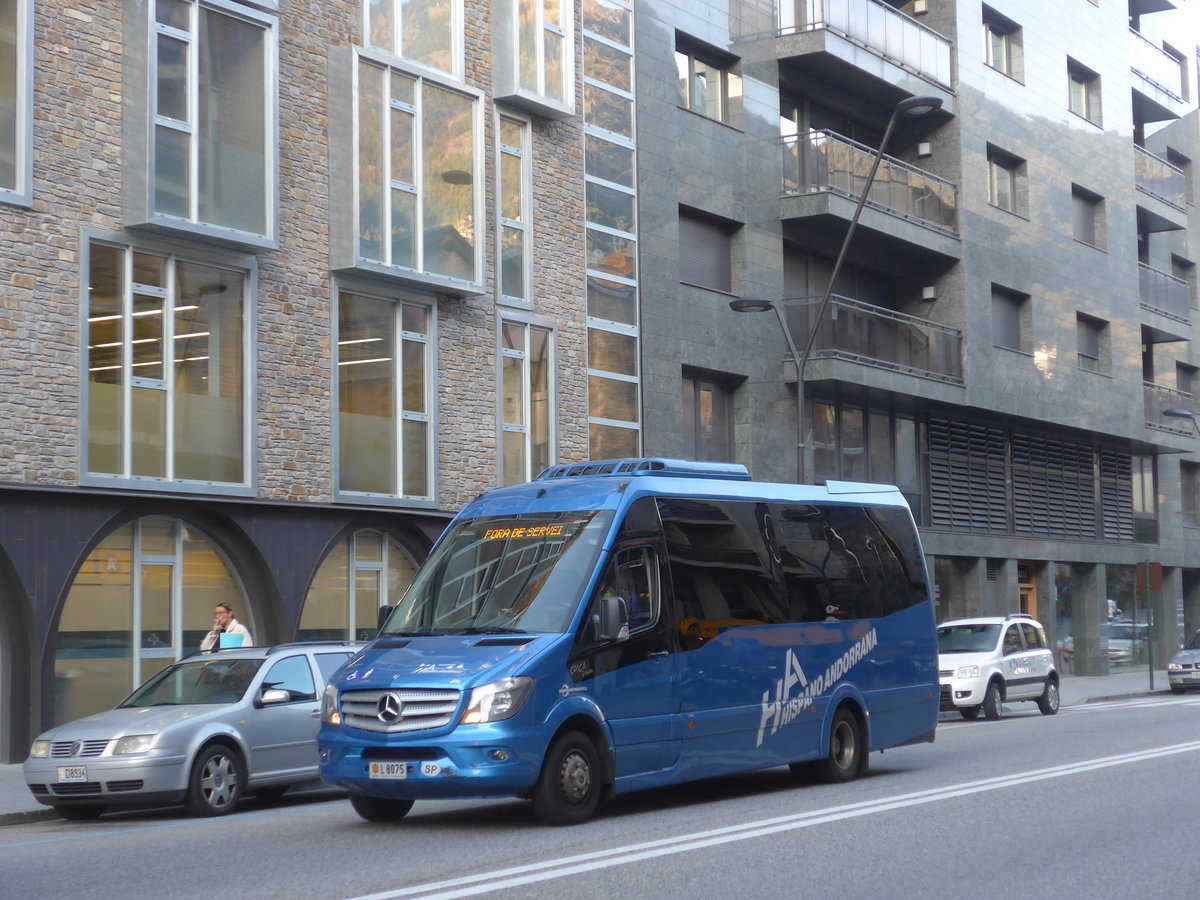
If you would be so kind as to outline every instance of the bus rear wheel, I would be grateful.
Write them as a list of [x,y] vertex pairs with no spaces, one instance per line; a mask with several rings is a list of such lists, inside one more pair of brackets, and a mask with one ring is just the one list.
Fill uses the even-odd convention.
[[851,781],[866,769],[866,749],[858,719],[851,711],[842,706],[835,714],[830,729],[828,752],[824,760],[818,762],[818,772],[824,781],[839,783]]

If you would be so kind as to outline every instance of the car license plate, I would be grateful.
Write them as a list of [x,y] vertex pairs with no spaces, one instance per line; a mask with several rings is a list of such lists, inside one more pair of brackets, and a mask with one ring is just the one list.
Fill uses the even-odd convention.
[[81,783],[87,781],[87,771],[85,766],[60,766],[57,770],[59,783]]
[[369,778],[380,780],[405,780],[407,776],[407,764],[403,762],[370,762],[369,767]]

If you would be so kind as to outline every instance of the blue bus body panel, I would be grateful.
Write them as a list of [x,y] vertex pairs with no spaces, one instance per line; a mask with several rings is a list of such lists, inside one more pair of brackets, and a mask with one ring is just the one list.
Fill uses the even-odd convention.
[[[619,792],[814,759],[825,753],[833,710],[846,697],[860,705],[870,750],[933,737],[938,713],[935,630],[930,599],[883,618],[727,627],[702,646],[623,665],[589,678],[572,678],[567,665],[591,593],[605,566],[607,552],[596,565],[567,634],[537,636],[520,646],[499,646],[481,636],[382,638],[333,676],[338,691],[423,687],[460,690],[458,707],[445,726],[402,734],[387,734],[322,723],[319,738],[322,779],[361,794],[414,798],[525,795],[534,787],[550,740],[564,723],[583,716],[603,735],[613,753],[614,789]],[[824,487],[643,474],[544,480],[490,491],[468,503],[455,519],[612,508],[617,513],[603,550],[611,550],[625,510],[641,496],[785,503],[908,508],[898,489],[836,482]],[[472,688],[510,675],[534,678],[532,693],[515,717],[488,725],[458,725]],[[410,762],[405,780],[368,780],[369,759],[403,759]]]

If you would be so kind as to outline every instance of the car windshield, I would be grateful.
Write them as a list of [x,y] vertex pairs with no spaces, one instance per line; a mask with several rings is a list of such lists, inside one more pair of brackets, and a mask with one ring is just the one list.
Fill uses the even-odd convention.
[[567,629],[589,579],[613,517],[611,509],[479,518],[459,522],[436,546],[380,635],[414,634],[418,635],[523,632],[562,633]]
[[1191,649],[1193,650],[1200,649],[1200,631],[1197,631],[1185,645],[1185,649]]
[[121,703],[119,707],[145,707],[171,705],[218,704],[236,702],[243,697],[255,674],[263,663],[263,659],[224,659],[218,658],[184,662],[172,666],[156,674]]
[[[1109,625],[1109,640],[1130,641],[1133,637],[1134,633],[1134,625],[1131,623],[1113,623]],[[1139,640],[1145,639],[1148,630],[1148,626],[1138,624],[1136,633]]]
[[938,651],[944,653],[969,652],[979,652],[991,650],[995,647],[1000,629],[999,624],[965,624],[963,625],[945,625],[937,628]]

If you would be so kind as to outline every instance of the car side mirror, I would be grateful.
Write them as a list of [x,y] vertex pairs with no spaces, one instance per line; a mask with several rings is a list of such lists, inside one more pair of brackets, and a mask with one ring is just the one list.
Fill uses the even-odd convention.
[[290,702],[291,698],[290,691],[283,689],[274,688],[263,691],[261,696],[258,700],[255,705],[260,708],[271,705]]
[[377,608],[377,630],[382,629],[390,615],[395,608],[395,605],[384,605]]
[[627,605],[624,598],[616,596],[602,598],[598,613],[593,615],[593,623],[595,627],[597,640],[619,642],[627,640],[629,636],[629,619]]

